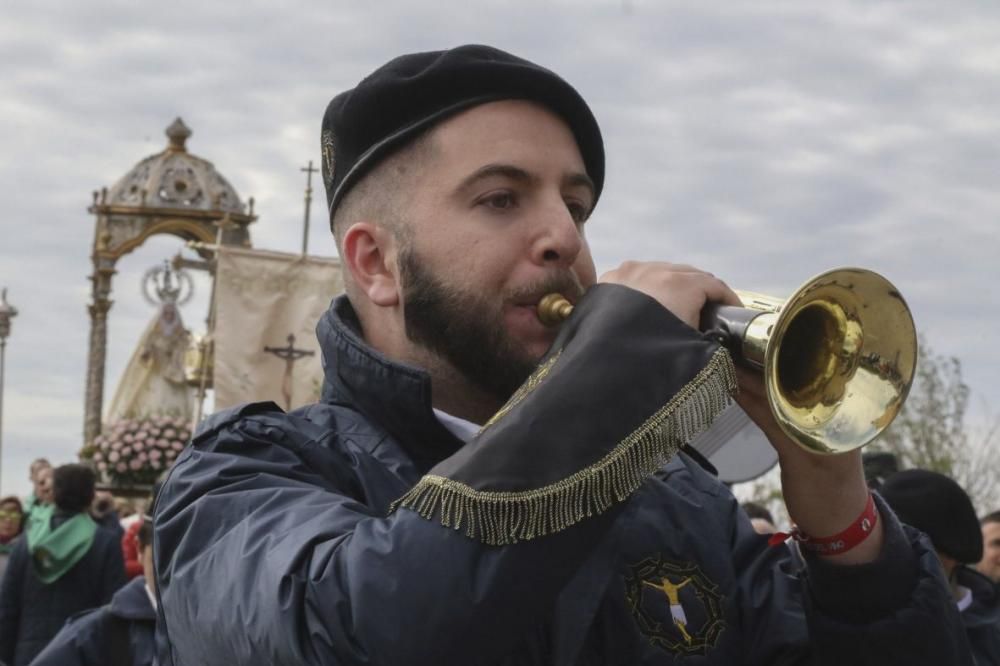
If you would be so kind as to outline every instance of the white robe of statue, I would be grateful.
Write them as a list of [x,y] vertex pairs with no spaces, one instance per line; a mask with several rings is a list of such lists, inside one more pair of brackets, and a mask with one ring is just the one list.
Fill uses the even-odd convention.
[[186,383],[184,369],[185,353],[188,347],[190,334],[183,325],[179,311],[173,302],[164,302],[142,336],[118,384],[114,398],[107,409],[105,422],[111,424],[123,420],[140,420],[155,416],[171,416],[190,420],[193,414],[193,393]]

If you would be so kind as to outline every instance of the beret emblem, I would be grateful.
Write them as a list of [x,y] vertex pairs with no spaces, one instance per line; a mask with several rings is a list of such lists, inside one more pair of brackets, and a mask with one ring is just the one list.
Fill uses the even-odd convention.
[[328,188],[332,185],[334,178],[335,155],[334,150],[334,136],[332,131],[328,129],[322,132],[321,140],[322,160],[323,176],[325,184]]

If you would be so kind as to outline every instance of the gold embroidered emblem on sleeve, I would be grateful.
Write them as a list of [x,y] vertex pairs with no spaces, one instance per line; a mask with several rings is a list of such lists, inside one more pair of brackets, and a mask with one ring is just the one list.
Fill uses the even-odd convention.
[[625,598],[640,631],[653,645],[671,653],[684,656],[705,655],[714,647],[726,626],[722,610],[723,596],[716,585],[693,563],[676,563],[655,555],[630,566],[625,578]]

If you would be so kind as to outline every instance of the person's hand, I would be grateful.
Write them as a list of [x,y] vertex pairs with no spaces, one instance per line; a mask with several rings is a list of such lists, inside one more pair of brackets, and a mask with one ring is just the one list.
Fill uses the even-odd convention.
[[645,262],[627,261],[617,268],[606,273],[599,278],[598,282],[619,284],[642,292],[655,299],[673,314],[693,328],[698,328],[701,310],[707,302],[716,302],[729,305],[741,305],[739,298],[725,283],[711,274],[688,265],[662,262]]
[[[869,491],[864,479],[860,450],[834,455],[822,455],[807,451],[794,442],[780,427],[774,417],[767,400],[762,374],[742,367],[736,367],[740,390],[736,400],[740,406],[765,434],[778,453],[781,472],[782,494],[791,519],[805,533],[815,537],[827,537],[841,532],[860,516],[867,503]],[[880,551],[883,538],[882,522],[879,520],[873,533],[855,548],[838,555],[824,556],[835,562],[847,564],[863,563],[875,559]]]

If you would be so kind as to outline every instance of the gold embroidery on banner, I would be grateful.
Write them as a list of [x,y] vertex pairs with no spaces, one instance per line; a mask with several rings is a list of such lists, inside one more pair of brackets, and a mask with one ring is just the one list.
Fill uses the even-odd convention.
[[737,386],[734,365],[727,351],[722,347],[713,356],[709,363],[665,405],[597,462],[559,481],[537,489],[522,491],[479,491],[463,483],[435,475],[426,475],[406,494],[391,505],[390,513],[401,507],[413,510],[429,520],[439,513],[442,524],[453,529],[464,529],[466,535],[490,545],[503,545],[531,539],[563,530],[589,517],[601,514],[615,504],[624,501],[642,482],[673,457],[678,449],[707,427],[729,404]]
[[549,373],[563,351],[560,349],[558,352],[535,369],[531,375],[515,392],[502,408],[497,413],[493,415],[485,425],[480,429],[479,434],[481,434],[511,411],[515,407],[528,395],[539,386]]

